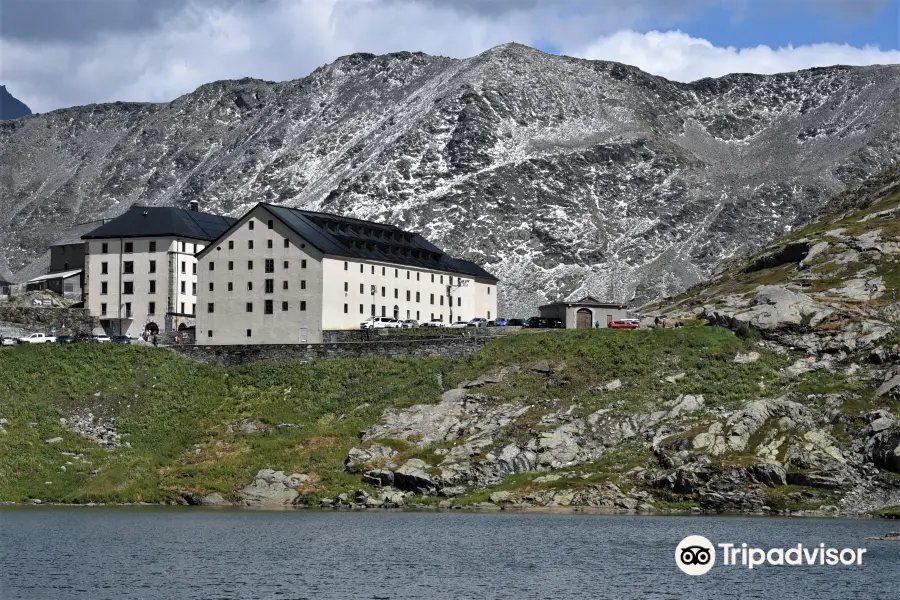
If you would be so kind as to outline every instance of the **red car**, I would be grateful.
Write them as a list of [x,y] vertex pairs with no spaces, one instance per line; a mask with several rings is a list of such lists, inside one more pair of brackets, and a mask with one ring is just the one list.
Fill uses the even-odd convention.
[[638,321],[628,319],[630,320],[614,320],[609,322],[608,325],[609,328],[620,329],[630,329],[628,330],[636,329],[640,326]]

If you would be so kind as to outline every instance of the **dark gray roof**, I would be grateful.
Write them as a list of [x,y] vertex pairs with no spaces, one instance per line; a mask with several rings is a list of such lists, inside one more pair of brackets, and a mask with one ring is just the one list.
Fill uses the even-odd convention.
[[577,301],[557,301],[538,307],[540,308],[564,305],[565,306],[591,306],[609,308],[626,308],[628,304],[603,302],[599,301],[591,296],[586,296]]
[[497,282],[498,278],[471,261],[453,258],[418,234],[404,231],[395,226],[339,216],[333,214],[308,211],[260,203],[266,209],[305,240],[325,254],[366,260],[386,262],[425,269],[445,271]]
[[127,212],[82,236],[82,239],[124,238],[133,237],[155,237],[172,236],[209,241],[217,238],[225,232],[236,220],[232,218],[171,207],[150,207],[132,206]]
[[88,223],[83,223],[75,226],[53,242],[50,246],[70,245],[83,243],[83,236],[92,232],[103,224],[105,221],[95,221]]

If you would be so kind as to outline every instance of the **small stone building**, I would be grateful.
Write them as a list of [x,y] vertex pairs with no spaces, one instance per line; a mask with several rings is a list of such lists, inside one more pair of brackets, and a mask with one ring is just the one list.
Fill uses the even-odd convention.
[[566,329],[583,328],[593,328],[597,322],[601,328],[607,327],[610,321],[623,319],[627,318],[626,305],[622,304],[601,302],[590,296],[586,296],[580,300],[573,302],[555,302],[538,307],[541,317],[551,319],[561,319]]

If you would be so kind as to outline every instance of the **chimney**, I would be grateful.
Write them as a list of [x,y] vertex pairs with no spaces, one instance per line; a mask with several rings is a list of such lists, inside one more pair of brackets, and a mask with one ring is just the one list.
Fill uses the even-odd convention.
[[199,202],[197,201],[191,201],[190,204],[190,210],[196,212],[200,211],[199,210]]

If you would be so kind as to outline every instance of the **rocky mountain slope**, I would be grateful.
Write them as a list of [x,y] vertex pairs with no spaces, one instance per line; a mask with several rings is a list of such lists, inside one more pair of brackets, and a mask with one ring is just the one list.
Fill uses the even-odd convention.
[[464,61],[413,53],[345,56],[299,80],[276,83],[248,79],[210,83],[168,104],[112,104],[77,107],[0,124],[0,275],[20,271],[74,223],[117,215],[134,203],[183,205],[198,199],[206,210],[236,214],[258,199],[389,222],[420,232],[448,250],[483,264],[505,280],[500,300],[504,312],[528,314],[544,300],[587,294],[618,300],[647,300],[676,292],[707,276],[720,259],[762,244],[809,219],[829,196],[895,162],[900,152],[900,66],[834,67],[771,76],[733,75],[686,84],[672,82],[621,64],[551,55],[510,43]]
[[28,106],[23,103],[8,92],[5,85],[0,85],[0,121],[5,120],[15,119],[32,114]]

